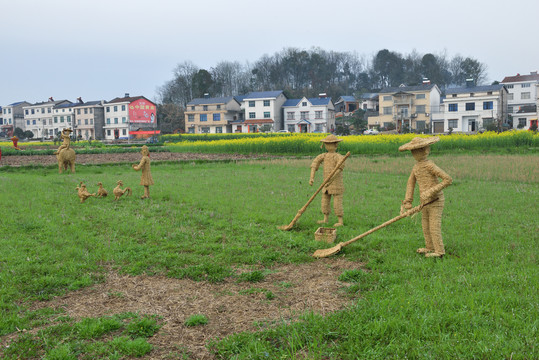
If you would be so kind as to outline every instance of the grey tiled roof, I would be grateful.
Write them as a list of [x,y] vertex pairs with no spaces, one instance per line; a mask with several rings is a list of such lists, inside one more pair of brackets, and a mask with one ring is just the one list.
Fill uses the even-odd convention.
[[275,98],[284,92],[282,90],[278,90],[276,91],[272,91],[254,92],[248,93],[244,98],[244,100],[252,99],[271,98]]
[[410,86],[394,87],[390,87],[380,90],[380,93],[392,93],[403,92],[424,91],[430,90],[436,85],[434,84],[428,84],[424,85]]
[[195,105],[216,104],[225,104],[234,99],[234,97],[230,96],[229,97],[225,97],[205,98],[197,98],[190,101],[187,105]]
[[501,89],[505,85],[501,84],[500,84],[495,85],[477,86],[469,87],[449,88],[445,89],[445,93],[448,94],[471,93],[486,92],[493,91],[497,91]]

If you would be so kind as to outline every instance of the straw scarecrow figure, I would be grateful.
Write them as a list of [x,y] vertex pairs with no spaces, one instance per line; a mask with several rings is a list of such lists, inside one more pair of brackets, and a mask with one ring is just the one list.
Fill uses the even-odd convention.
[[149,155],[150,155],[148,147],[144,145],[141,150],[142,158],[138,165],[133,164],[132,166],[135,171],[142,170],[140,185],[144,185],[144,194],[140,199],[150,198],[149,187],[154,184],[151,174],[150,167],[150,160]]
[[[338,221],[333,227],[343,226],[343,198],[344,188],[342,171],[344,168],[344,164],[342,164],[339,170],[331,181],[322,189],[322,200],[321,209],[325,219],[317,221],[320,224],[327,223],[330,212],[330,204],[331,198],[333,195],[333,203],[335,215],[338,217]],[[338,144],[342,140],[332,134],[321,140],[327,151],[327,153],[319,154],[313,161],[311,165],[311,171],[309,184],[313,186],[315,173],[323,162],[323,167],[324,179],[328,178],[331,173],[339,162],[344,156],[336,152]]]
[[[405,198],[402,203],[401,213],[407,209],[412,208],[413,195],[416,183],[418,184],[421,204],[425,204],[434,200],[431,204],[425,206],[422,211],[422,225],[425,242],[426,247],[417,249],[418,253],[423,254],[427,257],[442,257],[445,253],[441,231],[441,222],[444,205],[444,196],[442,190],[452,183],[452,178],[446,173],[427,158],[430,152],[430,145],[440,140],[436,137],[423,138],[415,137],[412,141],[399,147],[399,151],[411,150],[412,155],[416,161],[408,181]],[[438,180],[442,178],[442,183]]]

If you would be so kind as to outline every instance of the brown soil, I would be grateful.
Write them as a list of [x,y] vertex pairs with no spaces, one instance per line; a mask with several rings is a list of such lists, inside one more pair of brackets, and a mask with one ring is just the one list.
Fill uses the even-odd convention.
[[[250,159],[267,158],[271,156],[267,155],[252,155],[230,154],[218,154],[186,153],[156,152],[151,154],[151,161],[179,161],[202,160],[237,160]],[[76,164],[100,164],[107,163],[128,162],[139,163],[141,156],[139,153],[115,153],[111,154],[76,154]],[[18,156],[14,155],[12,156],[3,156],[0,160],[0,166],[42,165],[48,165],[57,164],[57,160],[55,155],[40,155]]]
[[[127,276],[112,272],[108,274],[106,282],[59,297],[47,302],[37,303],[34,308],[48,307],[65,309],[66,314],[75,319],[87,317],[96,317],[126,312],[137,312],[141,314],[153,314],[161,316],[164,326],[148,341],[155,347],[144,359],[163,359],[175,354],[187,353],[192,359],[214,359],[213,354],[207,349],[206,344],[210,339],[219,339],[238,332],[253,331],[297,320],[300,315],[310,311],[324,315],[345,308],[352,300],[343,290],[344,284],[338,281],[338,276],[346,269],[361,268],[362,264],[350,262],[342,258],[335,259],[321,259],[309,264],[277,266],[263,281],[256,283],[237,282],[231,278],[222,283],[195,282],[187,279],[178,280],[160,276]],[[204,314],[209,320],[207,324],[188,328],[184,323],[187,318],[195,314]],[[267,300],[265,290],[271,291],[276,297],[271,300]],[[12,334],[0,340],[7,342],[15,338],[18,334]]]

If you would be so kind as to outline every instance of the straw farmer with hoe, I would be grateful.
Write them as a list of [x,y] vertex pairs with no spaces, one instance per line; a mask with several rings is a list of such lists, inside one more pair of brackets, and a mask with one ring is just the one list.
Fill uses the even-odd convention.
[[[401,214],[407,209],[412,209],[413,196],[416,183],[418,184],[421,204],[431,203],[423,207],[422,212],[422,225],[425,242],[426,247],[417,249],[418,253],[423,254],[427,257],[442,257],[445,253],[441,231],[441,221],[444,205],[444,196],[442,190],[452,183],[452,178],[446,173],[427,158],[430,152],[430,145],[440,140],[439,137],[422,138],[416,137],[410,142],[399,147],[399,151],[403,151],[410,150],[416,162],[413,168],[407,183],[405,198],[402,203]],[[442,183],[438,180],[442,178]]]
[[[323,220],[319,220],[318,223],[327,223],[329,218],[331,197],[333,197],[334,212],[338,219],[338,222],[334,224],[334,227],[343,226],[343,198],[344,188],[342,171],[344,168],[344,162],[333,178],[322,190],[322,200],[321,209],[324,216]],[[336,152],[338,144],[342,140],[332,134],[321,140],[327,152],[319,155],[314,159],[311,165],[311,171],[309,184],[312,186],[314,182],[314,175],[323,162],[323,169],[324,179],[327,179],[339,162],[344,156]]]
[[142,159],[138,165],[133,164],[132,166],[135,171],[142,170],[140,185],[144,185],[144,195],[140,199],[150,198],[149,187],[154,184],[152,176],[151,177],[150,166],[149,149],[145,144],[141,149]]

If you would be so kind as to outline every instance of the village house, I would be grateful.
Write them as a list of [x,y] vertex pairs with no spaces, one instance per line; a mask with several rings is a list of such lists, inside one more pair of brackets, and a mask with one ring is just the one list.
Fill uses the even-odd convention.
[[206,93],[204,98],[200,98],[194,99],[187,104],[185,112],[185,125],[187,133],[232,133],[232,123],[244,121],[240,103],[235,97],[222,97],[210,98]]
[[160,132],[154,129],[157,123],[157,106],[151,101],[142,96],[131,97],[127,92],[123,98],[114,98],[104,105],[105,111],[104,116],[105,120],[104,131],[104,136],[106,140],[124,139],[129,139],[129,136],[135,136],[146,133],[151,134],[152,132],[157,134]]
[[105,101],[101,100],[95,101],[83,102],[81,98],[78,98],[78,103],[75,104],[74,121],[74,134],[79,138],[86,140],[101,140],[105,138],[104,129],[104,107]]
[[509,116],[508,123],[514,129],[530,128],[534,123],[537,127],[537,105],[538,93],[537,89],[539,85],[539,75],[536,70],[528,75],[507,76],[500,82],[506,87],[508,92],[507,111]]
[[333,102],[323,93],[317,98],[288,99],[283,105],[284,119],[284,130],[291,132],[314,133],[312,132],[321,133],[333,132],[335,128],[335,114]]
[[24,100],[19,102],[13,103],[2,107],[2,122],[0,122],[0,132],[4,134],[7,138],[13,136],[14,130],[18,127],[22,129],[24,128],[24,111],[22,107],[32,105]]
[[34,138],[53,139],[57,133],[62,131],[63,128],[72,127],[72,112],[70,108],[59,108],[57,107],[66,104],[71,104],[71,102],[67,100],[59,100],[55,101],[52,97],[46,102],[42,102],[34,104],[23,106],[24,115],[22,131],[30,131],[34,134]]
[[467,87],[451,88],[445,89],[444,109],[445,113],[443,122],[436,121],[433,126],[434,132],[445,132],[449,131],[470,133],[485,130],[491,125],[497,126],[503,123],[507,120],[507,104],[508,94],[507,90],[503,84],[483,86],[473,86],[472,81],[468,81]]
[[[427,81],[421,85],[415,86],[402,86],[382,89],[379,93],[379,116],[368,117],[368,129],[376,128],[395,129],[399,132],[406,131],[427,131],[431,125],[431,113],[432,109],[438,110],[440,106],[440,102],[441,92],[437,85],[431,84]],[[433,132],[442,132],[440,128],[436,128]]]
[[282,106],[287,99],[282,90],[273,91],[252,92],[244,96],[241,105],[241,109],[244,113],[244,121],[239,121],[231,123],[233,132],[249,132],[249,133],[261,131],[278,131],[283,129],[284,124],[282,116]]

